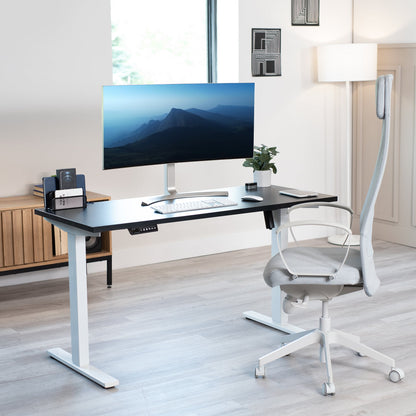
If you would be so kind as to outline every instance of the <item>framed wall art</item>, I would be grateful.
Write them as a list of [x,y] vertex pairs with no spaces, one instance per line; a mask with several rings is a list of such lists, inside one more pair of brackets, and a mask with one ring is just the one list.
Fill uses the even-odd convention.
[[281,29],[256,29],[252,29],[252,76],[281,76]]
[[316,26],[320,25],[319,24],[320,0],[292,0],[291,6],[292,8],[292,25]]

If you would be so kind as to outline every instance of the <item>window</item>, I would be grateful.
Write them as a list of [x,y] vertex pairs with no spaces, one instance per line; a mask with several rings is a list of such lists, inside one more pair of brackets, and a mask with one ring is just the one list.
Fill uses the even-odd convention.
[[[218,32],[222,39],[226,40],[224,49],[219,41],[219,66],[224,68],[221,78],[230,81],[230,69],[237,65],[226,65],[227,58],[238,56],[238,43],[231,47],[230,38],[238,40],[233,23],[238,21],[238,0],[112,0],[111,5],[113,56],[113,84],[188,83],[206,83],[211,73],[216,81],[217,63],[216,54],[208,63],[208,35],[209,15],[214,17],[211,27],[217,25],[217,15],[208,12],[211,10],[216,11],[217,2],[221,17]],[[211,39],[212,52],[216,51],[215,32]],[[226,19],[226,13],[233,13],[232,19]],[[233,36],[226,35],[230,30],[234,31]],[[230,8],[230,4],[234,4],[234,8]],[[209,63],[212,71],[208,70]]]
[[239,0],[217,0],[217,82],[237,82],[239,78],[239,8],[238,4]]

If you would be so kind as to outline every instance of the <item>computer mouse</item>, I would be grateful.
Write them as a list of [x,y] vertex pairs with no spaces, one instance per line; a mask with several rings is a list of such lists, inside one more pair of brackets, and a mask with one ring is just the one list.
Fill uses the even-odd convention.
[[260,202],[263,201],[263,197],[256,195],[244,195],[241,199],[244,201],[256,202]]

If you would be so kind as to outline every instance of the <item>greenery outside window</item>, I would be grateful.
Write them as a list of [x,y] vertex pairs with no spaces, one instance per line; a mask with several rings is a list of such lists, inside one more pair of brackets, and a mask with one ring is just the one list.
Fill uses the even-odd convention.
[[128,84],[177,83],[207,82],[207,13],[206,0],[156,0],[148,1],[126,0],[113,0],[111,5],[112,9],[113,73],[113,84]]
[[[238,40],[234,25],[238,18],[238,0],[112,0],[111,5],[113,60],[113,84],[194,83],[217,82],[217,22],[220,22],[219,34],[224,41],[224,46],[219,45],[219,67],[224,69],[226,81],[237,81],[230,78],[230,70],[233,66],[226,62],[228,56],[234,58],[234,68],[238,65],[235,56],[238,60]],[[234,46],[230,44],[230,39],[237,40]],[[221,13],[221,18],[217,19],[217,12]],[[226,32],[233,30],[232,34]],[[218,79],[221,83],[225,80]]]

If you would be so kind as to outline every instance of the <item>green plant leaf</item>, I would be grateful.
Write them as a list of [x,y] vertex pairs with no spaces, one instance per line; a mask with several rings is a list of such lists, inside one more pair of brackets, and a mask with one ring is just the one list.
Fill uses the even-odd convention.
[[260,146],[254,146],[253,154],[253,158],[248,158],[243,162],[243,166],[247,167],[251,167],[255,170],[261,170],[263,171],[272,170],[273,174],[277,172],[277,168],[275,164],[272,160],[279,152],[276,147],[268,147],[263,144]]

